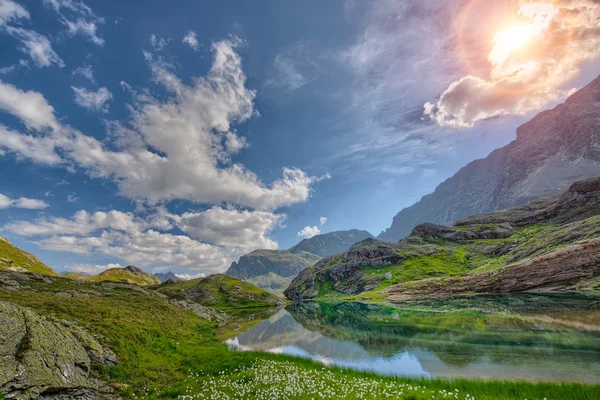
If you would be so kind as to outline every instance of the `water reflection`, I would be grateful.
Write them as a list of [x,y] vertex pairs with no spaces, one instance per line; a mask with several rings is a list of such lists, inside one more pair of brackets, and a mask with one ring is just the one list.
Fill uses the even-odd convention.
[[329,364],[381,373],[411,376],[427,376],[595,382],[600,382],[600,305],[599,300],[561,296],[519,295],[515,296],[465,298],[442,302],[423,301],[405,304],[400,307],[355,303],[321,303],[309,302],[292,305],[261,321],[253,321],[252,326],[241,333],[229,336],[228,345],[240,349],[253,349],[307,357]]

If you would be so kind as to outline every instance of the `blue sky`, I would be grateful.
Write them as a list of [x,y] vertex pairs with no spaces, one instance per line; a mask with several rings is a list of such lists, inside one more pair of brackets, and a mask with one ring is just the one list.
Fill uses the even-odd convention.
[[[169,270],[190,275],[220,272],[241,254],[259,248],[289,248],[304,236],[341,229],[365,229],[376,235],[390,225],[393,215],[429,192],[464,165],[513,140],[516,127],[540,110],[562,101],[571,89],[581,87],[599,74],[598,42],[585,20],[571,21],[558,11],[562,5],[557,0],[550,10],[528,12],[525,1],[492,6],[484,2],[397,1],[208,2],[202,1],[160,1],[130,2],[55,0],[34,1],[0,0],[0,169],[0,234],[60,271],[70,270],[97,273],[108,266],[134,264],[153,272]],[[537,77],[545,82],[543,89],[513,72],[515,63],[524,63],[520,48],[543,38],[553,48],[552,56],[534,52]],[[538,29],[526,43],[502,42],[496,33],[516,21]],[[564,36],[566,27],[587,32],[580,41],[559,46],[552,38]],[[502,87],[508,83],[520,91],[505,95]],[[507,46],[509,56],[491,57]]]

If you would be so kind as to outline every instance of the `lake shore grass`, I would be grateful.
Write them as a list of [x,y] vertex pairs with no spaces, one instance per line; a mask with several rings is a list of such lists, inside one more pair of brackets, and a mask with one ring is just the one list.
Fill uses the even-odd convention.
[[99,378],[111,383],[118,383],[118,394],[125,398],[143,398],[158,399],[181,398],[244,399],[318,399],[322,398],[351,399],[372,399],[387,398],[416,399],[469,398],[494,400],[515,399],[540,399],[591,400],[600,398],[600,385],[586,385],[574,383],[536,383],[526,382],[428,379],[382,376],[371,373],[325,366],[312,360],[270,353],[232,351],[216,336],[217,324],[201,319],[191,312],[168,303],[161,297],[124,289],[112,289],[110,295],[102,296],[65,298],[56,294],[69,289],[86,287],[87,283],[70,284],[63,282],[33,288],[39,291],[22,291],[0,290],[0,299],[28,307],[49,319],[63,319],[71,321],[92,333],[117,354],[120,362],[114,366],[95,365],[94,369]]

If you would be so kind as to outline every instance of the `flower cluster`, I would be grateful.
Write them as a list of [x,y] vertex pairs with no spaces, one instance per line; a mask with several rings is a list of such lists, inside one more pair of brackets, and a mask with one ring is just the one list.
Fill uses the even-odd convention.
[[352,374],[342,375],[326,368],[318,369],[301,367],[291,362],[283,361],[262,360],[249,367],[236,369],[231,373],[220,373],[216,376],[204,376],[194,372],[189,375],[186,393],[178,398],[182,400],[204,399],[221,400],[245,399],[249,400],[334,399],[360,400],[365,399],[445,399],[476,400],[472,395],[460,393],[456,390],[433,391],[419,385],[412,385],[398,381],[380,379],[373,377],[353,376]]

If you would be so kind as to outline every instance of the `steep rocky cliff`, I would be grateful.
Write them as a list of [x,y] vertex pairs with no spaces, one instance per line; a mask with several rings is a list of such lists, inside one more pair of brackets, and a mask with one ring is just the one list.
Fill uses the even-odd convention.
[[600,175],[600,76],[552,110],[544,111],[517,129],[517,139],[504,147],[493,151],[487,158],[471,162],[414,205],[400,211],[394,218],[391,227],[379,235],[379,239],[392,242],[407,236],[415,226],[427,222],[447,225],[474,214],[489,212],[522,204],[563,191],[574,181]]
[[299,274],[284,293],[291,300],[344,297],[381,298],[396,300],[412,297],[455,294],[468,292],[485,293],[502,293],[520,291],[546,291],[567,290],[600,291],[600,177],[573,183],[567,192],[525,205],[489,214],[477,215],[458,222],[453,226],[445,226],[428,223],[417,226],[409,236],[397,243],[388,243],[373,239],[368,239],[355,245],[346,252],[323,260]]

